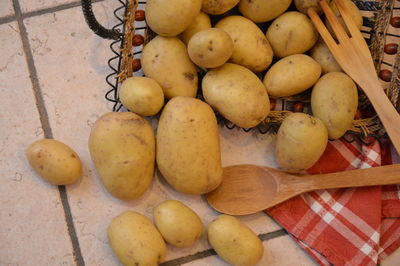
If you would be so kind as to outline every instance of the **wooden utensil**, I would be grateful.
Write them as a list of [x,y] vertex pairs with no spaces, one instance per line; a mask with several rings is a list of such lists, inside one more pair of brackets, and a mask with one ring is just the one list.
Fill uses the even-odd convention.
[[223,169],[223,180],[221,185],[216,189],[207,195],[207,199],[210,205],[216,210],[222,213],[233,215],[246,215],[258,212],[276,205],[302,193],[322,189],[357,187],[396,184],[400,184],[400,164],[372,168],[334,173],[314,175],[292,175],[272,168],[253,165],[239,165],[227,167]]
[[351,36],[349,37],[345,30],[340,23],[325,0],[322,0],[320,4],[336,36],[338,43],[333,38],[325,26],[316,12],[311,8],[307,11],[315,26],[331,52],[341,67],[364,91],[373,106],[381,121],[396,150],[400,153],[400,116],[386,95],[378,79],[370,52],[368,46],[365,41],[356,25],[351,17],[350,13],[342,0],[334,0]]

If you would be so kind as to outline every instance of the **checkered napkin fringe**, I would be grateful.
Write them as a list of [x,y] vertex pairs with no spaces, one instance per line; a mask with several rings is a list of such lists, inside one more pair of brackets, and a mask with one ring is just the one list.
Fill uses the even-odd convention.
[[[296,241],[321,265],[375,265],[400,247],[400,185],[392,186],[322,190],[304,194],[266,211],[270,215],[287,230]],[[337,140],[329,143],[326,151],[318,163],[307,171],[311,174],[324,173],[371,167],[394,163],[400,163],[398,156],[389,143],[381,144],[377,141],[367,147],[356,142],[348,143],[343,140]]]

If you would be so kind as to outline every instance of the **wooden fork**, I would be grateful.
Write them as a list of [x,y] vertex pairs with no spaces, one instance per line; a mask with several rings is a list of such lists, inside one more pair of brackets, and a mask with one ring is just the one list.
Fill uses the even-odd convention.
[[333,0],[338,8],[351,36],[350,38],[325,0],[321,0],[320,4],[337,38],[338,44],[333,38],[325,26],[316,12],[312,8],[308,9],[308,13],[315,26],[331,52],[341,67],[363,90],[371,102],[395,148],[400,154],[400,116],[386,95],[378,79],[371,54],[365,41],[350,15],[350,13],[342,0]]

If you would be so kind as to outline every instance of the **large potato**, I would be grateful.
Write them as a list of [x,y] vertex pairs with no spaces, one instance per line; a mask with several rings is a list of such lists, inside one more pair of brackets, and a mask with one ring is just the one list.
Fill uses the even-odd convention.
[[318,33],[310,19],[305,15],[299,12],[292,11],[283,14],[274,20],[266,32],[266,36],[272,47],[275,56],[280,58],[295,54],[300,54],[305,52],[312,48],[318,39]]
[[228,11],[238,4],[240,0],[202,0],[202,5],[201,9],[206,13],[213,15],[219,15],[224,13]]
[[230,60],[230,62],[244,66],[255,72],[259,72],[263,71],[272,63],[273,53],[271,46],[267,39],[258,26],[248,19],[241,16],[229,16],[219,21],[215,26],[215,27],[223,30],[229,34],[234,43],[234,50]]
[[342,72],[342,70],[340,66],[328,48],[323,40],[321,40],[317,42],[317,43],[312,49],[310,53],[311,57],[320,64],[322,71],[323,74],[330,72]]
[[[294,0],[295,5],[297,9],[301,12],[305,14],[307,14],[307,10],[310,8],[313,8],[317,13],[322,14],[322,9],[320,5],[321,0]],[[326,1],[329,3],[330,1],[331,0]]]
[[168,200],[163,202],[153,209],[153,213],[155,224],[165,240],[170,244],[177,247],[188,247],[194,244],[199,239],[203,232],[203,225],[198,215],[191,209],[181,202],[174,200]]
[[245,0],[241,0],[239,4],[239,10],[243,15],[251,20],[256,23],[266,22],[272,20],[280,15],[286,11],[291,4],[292,0],[251,0],[253,1]]
[[266,118],[270,110],[269,98],[266,90],[263,84],[256,75],[246,68],[239,65],[228,63],[220,67],[212,70],[207,73],[203,79],[202,84],[203,95],[206,101],[216,110],[233,123],[244,128],[250,128],[256,126]]
[[209,192],[217,187],[222,180],[222,174],[221,159],[218,127],[216,118],[214,113],[210,106],[200,100],[189,97],[175,97],[167,103],[160,117],[157,133],[157,164],[160,171],[165,178],[172,187],[181,192],[189,194],[203,194]]
[[148,26],[155,32],[159,35],[167,37],[171,37],[176,36],[181,33],[187,28],[189,27],[199,13],[201,8],[201,0],[189,0],[191,1],[183,0],[148,0],[146,4],[146,21]]
[[30,164],[37,173],[46,181],[54,185],[68,185],[76,182],[81,177],[82,167],[79,156],[68,146],[63,143],[53,139],[45,139],[34,142],[30,145],[26,151],[26,155]]
[[309,168],[315,164],[324,152],[328,142],[328,131],[321,120],[303,113],[293,113],[286,118],[281,125],[278,131],[276,142],[276,146],[275,153],[277,162],[282,170],[292,173],[297,173]]
[[89,139],[89,150],[97,171],[102,182],[110,194],[120,199],[128,199],[137,198],[145,192],[152,181],[154,169],[155,157],[155,139],[153,130],[149,123],[141,117],[131,112],[111,112],[103,115],[95,122],[92,128]]
[[220,215],[208,225],[208,239],[211,245],[219,256],[232,265],[237,266],[249,266],[257,264],[260,260],[264,252],[264,248],[261,241],[253,231],[235,217],[226,215]]
[[343,73],[337,72],[330,72],[332,73],[325,74],[315,85],[312,92],[311,101],[313,115],[321,119],[327,128],[330,140],[339,138],[345,134],[345,132],[351,128],[355,113],[356,113],[358,104],[358,94],[356,85],[350,77]]
[[166,253],[166,246],[163,238],[148,218],[136,212],[126,211],[113,219],[108,228],[108,239],[112,249],[119,260],[124,266],[130,266],[147,265],[155,266],[159,264],[164,260]]
[[306,90],[314,85],[318,80],[321,74],[321,66],[309,56],[302,54],[296,54],[284,58],[280,60],[271,67],[266,74],[263,81],[269,95],[276,97],[284,97],[294,95]]
[[162,87],[164,94],[168,99],[176,96],[187,96],[196,97],[198,86],[198,77],[196,68],[189,58],[185,44],[177,38],[169,38],[157,36],[144,47],[141,60],[143,71],[147,77],[154,79]]
[[180,39],[187,45],[192,36],[198,32],[212,27],[210,18],[209,17],[206,13],[202,12],[200,12],[195,18],[191,25],[180,35]]
[[164,95],[162,89],[159,84],[152,79],[145,77],[136,77],[138,76],[128,78],[122,83],[120,93],[120,98],[121,102],[125,107],[134,112],[140,115],[145,116],[151,116],[157,114],[164,105]]
[[194,63],[201,67],[206,68],[215,68],[220,66],[224,64],[231,56],[233,52],[233,42],[230,36],[224,31],[220,29],[216,28],[210,28],[197,33],[193,36],[189,42],[188,46],[188,50],[189,56]]

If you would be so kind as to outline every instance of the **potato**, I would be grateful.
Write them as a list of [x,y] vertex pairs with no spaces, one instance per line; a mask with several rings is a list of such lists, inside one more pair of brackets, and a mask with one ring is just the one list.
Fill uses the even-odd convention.
[[218,127],[216,118],[214,113],[210,106],[198,99],[187,97],[175,97],[166,104],[160,118],[157,133],[157,164],[160,171],[170,185],[180,192],[191,194],[203,194],[209,192],[217,187],[222,182],[222,170]]
[[328,130],[329,139],[337,139],[343,136],[347,130],[351,128],[354,117],[357,110],[358,102],[358,94],[356,85],[350,77],[343,73],[337,72],[332,72],[324,75],[315,85],[312,92],[311,101],[313,115],[322,120]]
[[121,263],[125,266],[147,265],[156,266],[164,260],[166,253],[166,245],[161,235],[148,218],[136,212],[127,211],[114,218],[108,227],[108,235],[109,243],[113,251]]
[[211,25],[211,21],[209,17],[206,13],[202,12],[200,12],[195,18],[191,25],[180,35],[180,39],[187,45],[192,36],[198,32],[212,27]]
[[143,49],[141,61],[143,71],[147,77],[154,79],[162,88],[165,96],[169,98],[177,96],[185,96],[196,97],[198,86],[198,77],[196,67],[190,60],[185,44],[177,38],[167,38],[158,36],[150,41]]
[[300,54],[305,52],[312,48],[318,39],[318,33],[310,19],[305,15],[299,12],[292,11],[283,14],[274,20],[266,32],[266,36],[272,47],[275,56],[280,58],[295,54]]
[[263,82],[270,96],[279,97],[284,97],[293,95],[304,91],[313,86],[318,80],[321,74],[321,66],[309,56],[302,54],[296,54],[283,58],[276,63],[269,69],[264,78]]
[[145,77],[130,77],[125,80],[122,84],[120,92],[120,98],[121,102],[125,107],[134,112],[140,115],[145,116],[151,116],[157,114],[164,105],[164,95],[162,89],[157,82],[149,78]]
[[216,110],[233,123],[244,128],[250,128],[256,126],[266,118],[270,110],[270,104],[267,92],[263,84],[256,75],[246,68],[239,65],[228,63],[220,67],[212,70],[207,73],[203,79],[202,84],[203,95],[206,101]]
[[342,70],[340,66],[326,45],[323,40],[320,40],[312,49],[310,53],[311,57],[320,64],[322,71],[323,74],[330,72],[342,72]]
[[79,156],[68,146],[63,143],[53,139],[43,139],[35,142],[30,145],[25,153],[30,164],[37,173],[45,180],[51,184],[56,185],[67,185],[75,183],[81,176],[82,170],[81,162]]
[[256,23],[266,22],[272,20],[280,15],[286,11],[289,7],[292,1],[293,0],[267,0],[269,1],[261,0],[251,0],[253,1],[245,0],[241,0],[239,4],[239,10],[243,15],[251,20]]
[[208,225],[208,239],[211,245],[220,257],[229,263],[235,266],[248,266],[257,264],[261,259],[264,252],[264,248],[261,241],[253,231],[235,217],[227,215],[220,215]]
[[90,154],[100,178],[104,186],[111,195],[120,199],[132,199],[141,196],[148,188],[153,178],[155,158],[155,139],[153,130],[149,123],[141,117],[131,112],[111,112],[103,115],[95,122],[91,130],[89,141],[89,146]]
[[146,20],[147,24],[153,31],[159,35],[167,37],[173,37],[178,35],[191,25],[195,18],[199,13],[201,8],[201,4],[202,0],[189,0],[191,1],[183,0],[148,0],[146,4]]
[[231,56],[233,52],[233,42],[230,36],[224,31],[220,29],[216,28],[210,28],[197,33],[193,36],[189,42],[188,46],[188,50],[189,56],[194,63],[201,67],[206,68],[215,68],[220,66],[224,64]]
[[[297,9],[301,12],[305,14],[307,14],[307,10],[310,8],[313,8],[317,13],[321,15],[323,14],[322,9],[320,5],[321,0],[294,0],[294,3]],[[327,2],[329,3],[330,1],[328,0]]]
[[273,53],[271,46],[265,36],[255,23],[250,20],[241,16],[229,16],[219,21],[215,26],[216,28],[220,28],[228,33],[234,42],[234,50],[230,60],[230,62],[244,66],[255,72],[259,72],[263,71],[272,63]]
[[173,200],[168,200],[163,202],[153,209],[153,215],[156,226],[165,240],[170,244],[177,247],[188,247],[194,244],[201,236],[203,232],[203,225],[198,215],[191,209],[179,201]]
[[213,15],[219,15],[224,13],[228,11],[238,4],[239,0],[202,0],[202,5],[201,10],[205,12],[206,13]]
[[319,119],[303,113],[292,113],[282,123],[278,131],[276,142],[275,156],[278,164],[282,170],[292,173],[297,173],[307,169],[314,165],[324,152],[328,141],[328,132],[322,121]]
[[[363,19],[361,14],[358,8],[355,3],[350,0],[343,0],[343,2],[347,8],[356,25],[360,30],[361,28],[363,23]],[[344,29],[348,32],[347,27],[346,27],[343,19],[334,1],[333,0],[330,4],[331,9],[338,18],[340,23],[343,25]],[[327,25],[328,30],[332,33],[334,32],[326,18],[325,21]]]

